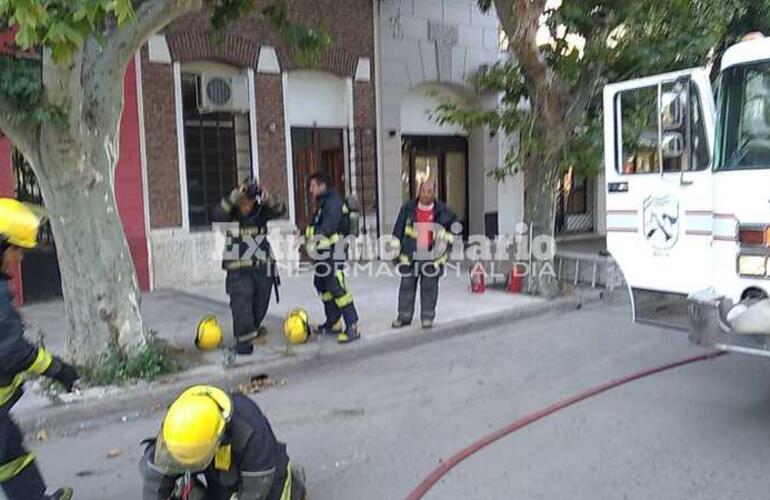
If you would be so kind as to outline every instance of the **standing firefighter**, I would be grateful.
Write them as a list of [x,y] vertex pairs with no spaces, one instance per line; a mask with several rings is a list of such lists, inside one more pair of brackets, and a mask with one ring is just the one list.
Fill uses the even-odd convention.
[[337,191],[331,187],[328,177],[322,173],[314,173],[310,179],[310,192],[317,204],[311,223],[306,229],[307,251],[314,263],[314,286],[323,301],[326,319],[324,324],[319,326],[318,331],[323,334],[335,334],[334,327],[342,316],[345,323],[345,330],[338,334],[338,342],[344,344],[360,339],[358,328],[358,315],[350,292],[347,287],[343,266],[345,258],[345,244],[344,237],[349,231],[349,209]]
[[143,500],[306,500],[307,496],[302,469],[290,465],[285,445],[277,440],[267,419],[253,401],[239,393],[229,394],[214,386],[197,386],[184,391],[169,408],[157,440],[150,440],[140,463],[140,470],[143,480]]
[[435,199],[435,181],[427,180],[420,185],[418,199],[406,201],[401,209],[395,224],[393,234],[399,245],[398,270],[401,277],[399,292],[398,317],[392,324],[392,328],[402,328],[412,323],[418,280],[420,287],[421,327],[427,329],[432,328],[438,297],[439,279],[449,255],[449,247],[454,238],[450,228],[456,218],[450,209],[443,203]]
[[218,220],[235,225],[228,229],[227,240],[222,266],[227,271],[226,282],[226,291],[229,296],[237,354],[248,355],[253,353],[254,348],[253,339],[268,334],[262,323],[267,313],[273,288],[278,288],[278,277],[275,263],[267,236],[267,221],[281,217],[286,213],[285,203],[274,203],[266,191],[262,190],[259,184],[252,180],[247,180],[238,188],[233,190],[229,197],[222,200]]
[[21,318],[12,305],[13,296],[9,286],[9,272],[23,259],[23,250],[34,248],[37,243],[37,237],[43,218],[39,209],[12,199],[0,199],[0,420],[0,483],[5,494],[9,500],[32,500],[55,499],[60,500],[72,498],[72,490],[68,488],[59,489],[52,495],[46,495],[46,486],[37,467],[34,456],[23,447],[23,435],[8,413],[22,395],[24,380],[31,375],[41,375],[59,381],[69,393],[78,377],[75,369],[52,355],[42,347],[36,347],[23,337],[24,329]]

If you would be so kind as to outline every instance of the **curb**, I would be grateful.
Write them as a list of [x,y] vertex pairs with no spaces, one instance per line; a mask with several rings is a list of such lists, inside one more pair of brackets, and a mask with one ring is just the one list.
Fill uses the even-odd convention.
[[532,304],[438,325],[428,332],[415,329],[378,335],[370,340],[365,340],[324,353],[319,353],[279,359],[271,362],[226,368],[216,365],[208,365],[150,384],[122,388],[118,394],[112,394],[100,399],[81,401],[49,407],[14,415],[24,433],[35,433],[44,429],[51,435],[66,435],[112,423],[129,421],[150,415],[167,406],[183,390],[191,385],[208,384],[231,388],[249,381],[255,375],[266,372],[275,380],[338,363],[364,359],[445,339],[468,334],[506,323],[512,323],[552,313],[564,313],[579,309],[584,305],[601,301],[601,293],[592,291],[541,303]]

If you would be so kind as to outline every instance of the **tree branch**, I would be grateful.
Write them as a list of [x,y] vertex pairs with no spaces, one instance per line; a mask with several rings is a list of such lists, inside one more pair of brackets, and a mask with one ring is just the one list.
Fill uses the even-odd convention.
[[548,81],[550,70],[543,58],[536,41],[536,35],[539,28],[539,20],[544,11],[545,5],[545,0],[493,0],[504,29],[509,39],[509,44],[517,58],[525,78],[535,82],[541,82]]
[[147,39],[162,29],[172,21],[186,14],[200,10],[203,6],[203,0],[149,0],[142,3],[136,10],[134,17],[126,24],[117,28],[109,34],[105,48],[94,62],[98,72],[117,72],[122,79],[123,71],[136,51],[140,49]]
[[537,34],[545,7],[546,0],[493,0],[504,29],[509,39],[509,44],[524,77],[533,110],[541,114],[544,120],[553,127],[563,122],[564,112],[569,101],[569,90],[562,80],[547,63],[537,43]]
[[15,147],[19,149],[28,160],[35,163],[37,159],[37,147],[39,132],[39,126],[30,121],[20,119],[21,112],[4,96],[0,94],[0,130],[11,142]]
[[[572,128],[578,124],[595,93],[597,84],[606,66],[604,58],[589,58],[589,62],[582,67],[577,83],[572,92],[572,101],[566,115],[566,121]],[[597,44],[606,44],[613,27],[613,21],[614,17],[610,12],[600,18],[586,37],[585,50],[589,50]]]

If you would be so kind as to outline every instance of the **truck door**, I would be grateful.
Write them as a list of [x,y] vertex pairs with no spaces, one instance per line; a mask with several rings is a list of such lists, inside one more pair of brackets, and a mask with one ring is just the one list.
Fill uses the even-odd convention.
[[[710,83],[705,70],[694,69],[609,85],[604,91],[605,159],[607,186],[607,248],[619,265],[632,292],[635,320],[654,320],[643,316],[638,297],[644,292],[681,298],[685,314],[687,294],[711,286],[713,277],[711,240],[713,232],[713,195],[711,153],[714,140],[714,105]],[[666,318],[656,322],[668,323]]]
[[715,226],[714,244],[717,291],[736,302],[750,295],[767,296],[770,291],[770,266],[767,261],[770,245],[770,156],[770,61],[764,61],[732,65],[722,68],[718,103],[719,113],[716,144],[714,182],[715,186],[714,211],[718,222]]

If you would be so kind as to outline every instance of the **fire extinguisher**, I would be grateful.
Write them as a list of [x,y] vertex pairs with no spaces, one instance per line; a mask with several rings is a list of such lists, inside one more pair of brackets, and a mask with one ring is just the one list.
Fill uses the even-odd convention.
[[472,293],[485,293],[485,270],[483,266],[479,261],[470,269],[470,288]]
[[507,291],[510,293],[517,294],[521,293],[522,289],[523,266],[518,265],[514,265],[513,269],[509,272]]

